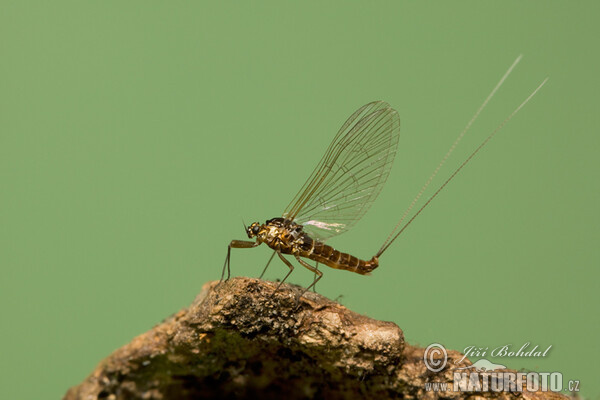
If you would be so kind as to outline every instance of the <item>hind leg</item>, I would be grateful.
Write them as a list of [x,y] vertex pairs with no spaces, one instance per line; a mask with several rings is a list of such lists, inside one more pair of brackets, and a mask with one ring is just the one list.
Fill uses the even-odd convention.
[[307,288],[302,293],[299,298],[307,291],[312,287],[322,278],[323,274],[321,271],[320,271],[315,267],[313,267],[300,258],[300,256],[296,255],[296,258],[299,263],[314,273],[316,277],[311,285]]
[[[313,288],[312,286],[313,292],[317,293],[316,292],[316,280],[318,280],[317,277],[317,273],[315,273],[314,278],[315,278],[315,282],[313,284]],[[316,262],[315,265],[315,269],[317,269],[318,271],[319,262]]]

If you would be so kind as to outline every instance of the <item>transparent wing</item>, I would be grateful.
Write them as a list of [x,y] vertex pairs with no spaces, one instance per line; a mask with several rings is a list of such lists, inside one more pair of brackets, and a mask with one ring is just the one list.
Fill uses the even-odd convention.
[[397,148],[400,124],[398,113],[385,102],[377,101],[365,105],[352,114],[337,133],[325,154],[307,181],[286,209],[283,216],[303,225],[305,230],[316,238],[324,240],[344,232],[352,227],[366,212],[381,190],[389,174]]

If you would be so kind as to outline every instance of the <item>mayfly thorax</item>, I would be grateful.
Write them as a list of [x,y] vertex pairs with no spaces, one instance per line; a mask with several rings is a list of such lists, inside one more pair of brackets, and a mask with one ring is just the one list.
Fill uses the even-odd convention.
[[[366,275],[379,266],[379,258],[391,244],[458,173],[521,108],[529,101],[546,82],[547,78],[481,143],[412,216],[408,221],[404,222],[411,210],[469,128],[520,60],[520,55],[513,63],[490,93],[465,127],[405,212],[377,253],[369,259],[361,259],[328,246],[325,241],[348,230],[364,215],[380,192],[389,174],[397,149],[400,126],[399,115],[386,102],[378,101],[368,103],[354,112],[342,126],[327,149],[323,157],[306,182],[284,211],[281,217],[272,218],[264,223],[255,222],[246,228],[247,237],[255,241],[234,240],[229,244],[221,278],[230,276],[230,262],[231,248],[253,248],[263,243],[274,250],[268,265],[276,254],[288,267],[289,271],[279,285],[285,281],[295,267],[284,255],[292,255],[303,266],[315,273],[315,279],[306,290],[314,286],[323,273],[317,268],[318,264]],[[316,261],[317,266],[310,265],[305,259]]]

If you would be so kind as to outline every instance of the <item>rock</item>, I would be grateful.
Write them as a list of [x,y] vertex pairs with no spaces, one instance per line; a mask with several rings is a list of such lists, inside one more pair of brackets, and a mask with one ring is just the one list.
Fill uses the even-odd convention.
[[[248,278],[235,278],[223,283],[209,282],[189,307],[180,311],[116,351],[99,364],[93,373],[79,385],[70,389],[63,399],[188,399],[219,398],[296,399],[317,397],[331,399],[399,398],[462,398],[473,393],[447,391],[439,392],[426,391],[425,382],[453,382],[453,371],[446,369],[438,373],[428,371],[423,360],[424,350],[406,345],[401,329],[395,323],[375,320],[356,313],[316,293],[307,292],[297,301],[303,289],[294,285],[285,284],[273,295],[277,283]],[[480,392],[481,398],[565,398],[551,393],[530,393]],[[448,351],[449,362],[463,358],[459,352]]]

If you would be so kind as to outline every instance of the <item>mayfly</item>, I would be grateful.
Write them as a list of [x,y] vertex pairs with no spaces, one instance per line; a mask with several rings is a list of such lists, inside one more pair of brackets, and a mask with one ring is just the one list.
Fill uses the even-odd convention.
[[270,260],[276,255],[287,265],[289,271],[277,288],[287,279],[295,267],[283,254],[294,256],[299,263],[314,273],[315,278],[307,290],[314,286],[323,275],[321,271],[304,260],[309,259],[336,269],[340,269],[366,275],[379,266],[379,258],[400,235],[458,173],[537,92],[546,82],[547,78],[484,140],[414,214],[408,221],[403,224],[405,219],[464,135],[519,61],[520,55],[508,69],[465,127],[410,205],[376,254],[368,260],[358,258],[348,253],[341,252],[327,245],[325,241],[350,229],[364,215],[380,192],[389,174],[397,150],[400,125],[398,113],[386,102],[377,101],[366,104],[351,115],[338,132],[309,178],[284,211],[281,217],[272,218],[263,224],[255,222],[245,228],[247,237],[256,241],[233,240],[229,245],[221,277],[222,281],[226,270],[228,280],[230,275],[231,248],[252,248],[264,243],[274,250]]

